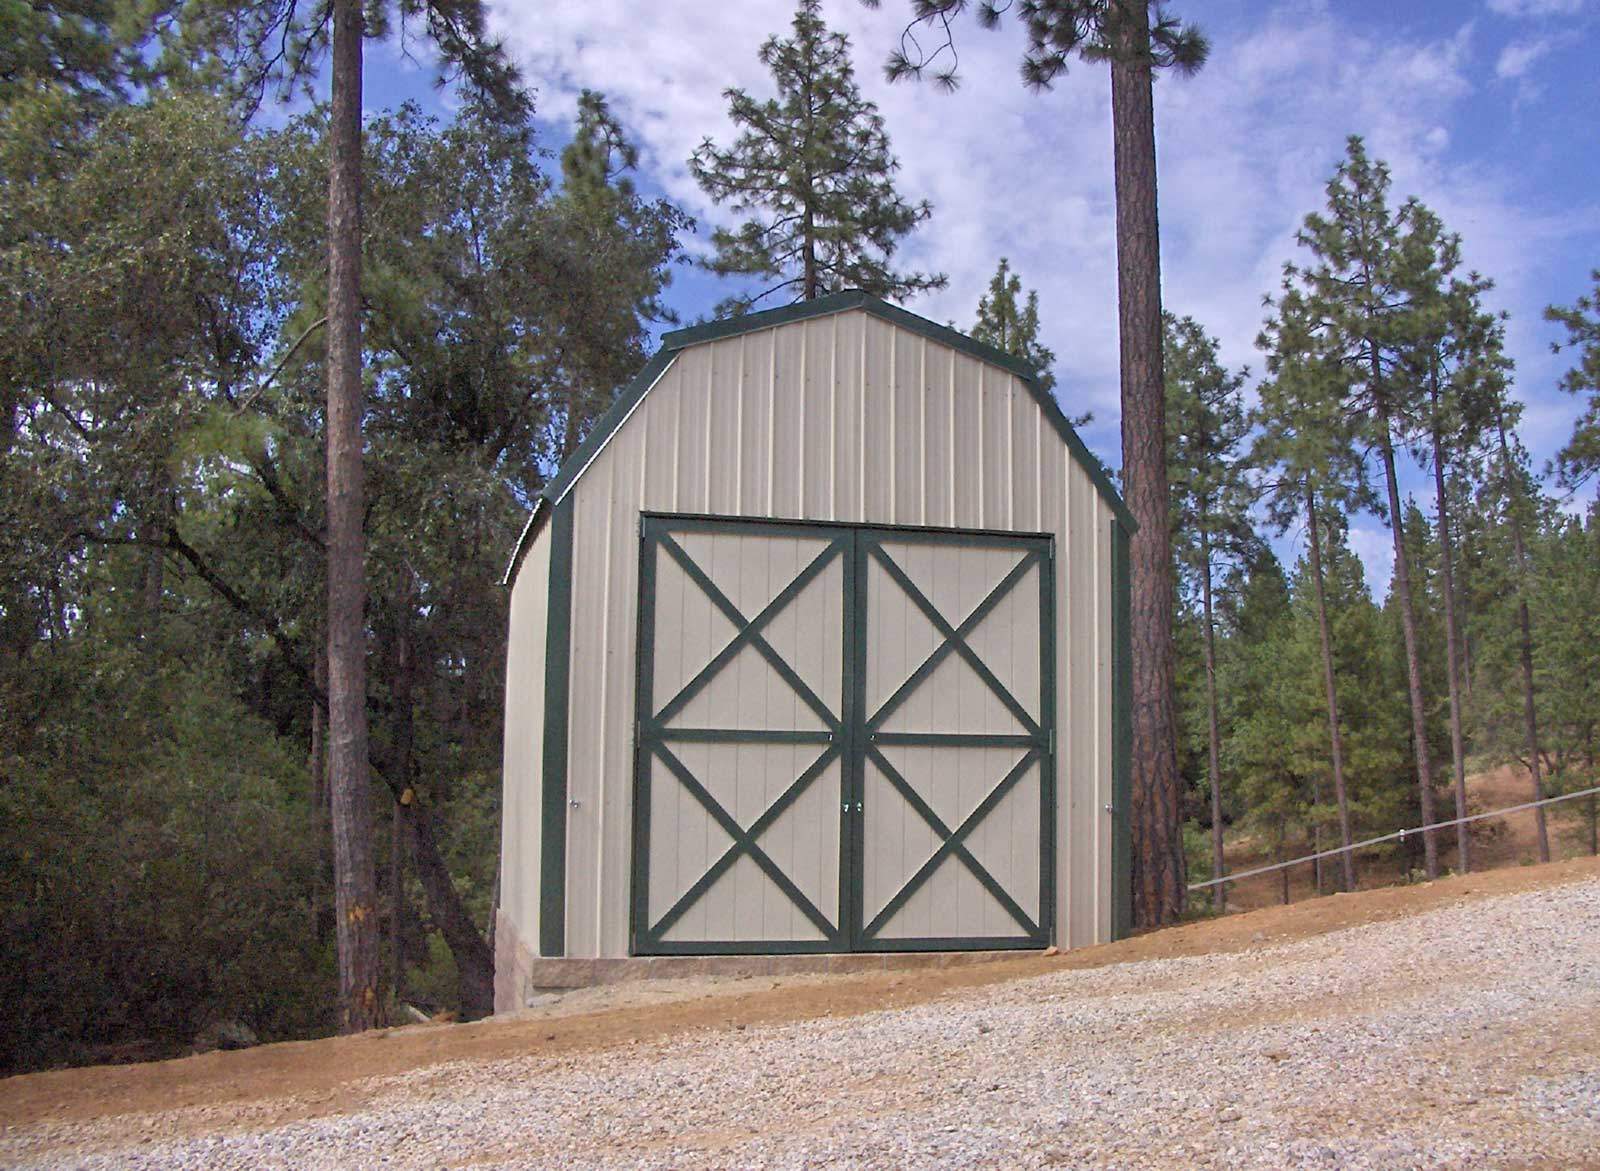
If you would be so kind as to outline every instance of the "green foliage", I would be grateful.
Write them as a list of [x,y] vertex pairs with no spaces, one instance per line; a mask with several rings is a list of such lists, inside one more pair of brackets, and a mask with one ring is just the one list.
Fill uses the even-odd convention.
[[1558,455],[1556,463],[1563,485],[1575,491],[1600,469],[1600,269],[1591,274],[1596,286],[1590,295],[1580,297],[1572,307],[1547,307],[1546,318],[1563,326],[1567,332],[1566,345],[1554,347],[1577,350],[1577,363],[1565,373],[1561,383],[1562,389],[1577,396],[1588,395],[1583,412],[1575,423],[1572,437]]
[[1179,582],[1189,589],[1191,600],[1209,585],[1218,570],[1247,553],[1257,542],[1250,517],[1255,493],[1249,480],[1248,417],[1242,397],[1246,371],[1231,372],[1220,364],[1216,343],[1193,318],[1166,315],[1164,321],[1168,470],[1174,555],[1180,568]]
[[990,345],[1026,363],[1034,369],[1041,389],[1051,393],[1056,383],[1052,367],[1056,354],[1040,341],[1040,321],[1037,290],[1029,290],[1025,299],[1019,302],[1022,292],[1021,278],[1010,269],[1009,259],[1002,257],[985,295],[980,298],[976,320],[970,332],[974,339]]
[[112,0],[0,0],[0,108],[42,89],[54,89],[94,107],[123,98],[129,83],[148,79],[149,72],[139,50],[143,41],[131,6]]
[[[1025,84],[1034,89],[1046,89],[1067,69],[1074,56],[1088,62],[1140,60],[1154,69],[1171,69],[1190,75],[1203,66],[1209,54],[1209,42],[1195,26],[1179,20],[1158,0],[1149,0],[1147,32],[1129,13],[1126,6],[1097,0],[1019,0],[1015,5],[985,0],[976,6],[978,22],[985,28],[997,28],[1005,14],[1013,13],[1027,34],[1027,46],[1020,71]],[[942,28],[945,41],[927,52],[910,29],[884,69],[890,80],[930,75],[939,87],[952,90],[960,83],[950,20],[968,6],[967,0],[912,0],[913,23]]]
[[[228,95],[246,113],[253,113],[269,96],[284,100],[296,95],[314,98],[320,67],[330,48],[333,23],[329,7],[288,0],[242,3],[237,0],[139,0],[128,7],[154,35],[146,56],[160,75],[187,89],[199,88]],[[459,83],[510,125],[523,123],[532,112],[531,100],[500,42],[488,35],[483,0],[371,0],[360,7],[367,39],[423,38],[437,54],[436,84]]]
[[708,137],[689,158],[689,168],[708,197],[746,219],[734,230],[719,228],[711,236],[715,253],[706,266],[720,275],[744,277],[767,283],[760,292],[730,297],[718,306],[718,315],[746,311],[769,296],[789,295],[792,300],[810,300],[828,293],[856,288],[894,301],[946,284],[944,275],[899,272],[890,267],[901,239],[932,214],[928,202],[908,203],[893,186],[897,166],[877,106],[860,96],[846,38],[823,25],[818,0],[801,0],[788,40],[775,36],[763,43],[758,56],[772,74],[777,96],[761,102],[736,87],[725,91],[730,117],[741,132],[730,148],[718,148]]
[[[322,616],[324,123],[318,112],[277,131],[243,130],[228,105],[201,97],[167,94],[86,122],[70,103],[23,102],[1,111],[0,181],[19,198],[0,202],[0,271],[8,296],[0,299],[0,383],[9,395],[0,455],[0,798],[6,801],[0,907],[9,934],[2,995],[27,1018],[7,1028],[7,1066],[80,1059],[141,1041],[169,1053],[215,1016],[242,1020],[264,1036],[310,1035],[330,1024],[334,990],[326,843],[307,774]],[[573,151],[561,185],[543,171],[529,132],[473,104],[444,126],[406,108],[373,120],[367,138],[368,553],[372,756],[378,776],[406,779],[430,817],[460,905],[477,930],[489,924],[497,862],[504,612],[503,557],[571,429],[581,432],[640,361],[684,220],[670,205],[642,199],[627,182],[624,151],[588,102],[590,152]],[[412,875],[401,907],[380,907],[385,932],[400,928],[414,996],[455,1007],[455,962],[441,962],[433,905]]]
[[[1600,620],[1596,611],[1596,598],[1600,598],[1600,504],[1592,504],[1584,518],[1562,517],[1549,526],[1536,544],[1534,554],[1538,567],[1530,605],[1540,635],[1534,660],[1543,746],[1548,755],[1549,775],[1554,792],[1577,792],[1600,784]],[[1591,796],[1553,807],[1558,818],[1577,825],[1591,853],[1595,848],[1597,803]]]
[[330,1028],[331,954],[320,945],[311,918],[316,860],[304,763],[274,729],[235,697],[223,664],[202,658],[191,666],[129,641],[114,609],[81,615],[82,631],[31,662],[27,680],[6,673],[0,778],[0,927],[9,943],[0,955],[0,1070],[118,1055],[178,1052],[205,1025],[219,1019],[240,1020],[266,1040],[318,1034]]
[[[1320,831],[1325,846],[1337,841],[1337,812],[1333,799],[1320,645],[1309,564],[1303,558],[1287,583],[1275,558],[1263,548],[1246,565],[1234,590],[1237,600],[1225,609],[1224,648],[1219,654],[1223,708],[1225,772],[1236,786],[1229,795],[1235,821],[1267,842],[1287,846],[1288,840]],[[1412,823],[1408,744],[1403,692],[1396,689],[1389,660],[1393,639],[1384,617],[1367,593],[1360,564],[1334,530],[1326,543],[1324,567],[1351,804],[1358,836],[1374,835]]]

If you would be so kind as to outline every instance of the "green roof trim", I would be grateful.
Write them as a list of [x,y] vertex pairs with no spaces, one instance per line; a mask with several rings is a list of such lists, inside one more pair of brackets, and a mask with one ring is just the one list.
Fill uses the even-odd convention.
[[520,535],[502,584],[511,583],[526,547],[552,505],[558,504],[683,348],[843,312],[859,310],[1013,374],[1024,385],[1126,531],[1131,534],[1138,527],[1113,484],[1106,468],[1079,438],[1053,396],[1039,386],[1034,368],[1012,355],[861,291],[846,291],[790,305],[705,323],[663,334],[660,349],[622,391],[540,493],[532,514]]

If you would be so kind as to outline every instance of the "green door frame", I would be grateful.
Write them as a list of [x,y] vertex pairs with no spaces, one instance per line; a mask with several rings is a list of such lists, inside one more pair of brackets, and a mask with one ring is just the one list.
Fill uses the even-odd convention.
[[[1053,539],[1048,535],[646,513],[641,517],[632,884],[629,945],[632,954],[741,954],[1039,948],[1053,939],[1055,824],[1055,648]],[[654,924],[649,918],[650,786],[653,761],[660,761],[731,839],[721,856]],[[743,856],[750,858],[818,929],[821,939],[670,941],[663,937],[694,902]],[[728,813],[671,750],[677,741],[814,744],[820,753],[746,830]],[[823,723],[820,731],[670,728],[667,724],[745,647],[753,647]],[[734,627],[733,638],[658,711],[653,710],[656,566],[658,557],[669,556]],[[839,907],[817,908],[761,849],[758,839],[836,759],[840,761]],[[792,581],[753,617],[740,612],[673,537],[687,531],[819,538],[827,542]],[[837,559],[843,562],[842,668],[837,710],[806,684],[763,638],[762,629]],[[864,922],[865,768],[868,758],[937,836],[939,846],[870,923]],[[983,801],[954,827],[948,826],[884,756],[878,745],[1023,747],[1025,752]],[[936,870],[953,855],[1018,923],[1020,934],[989,937],[878,938],[876,933]],[[1030,918],[966,847],[965,839],[1037,762],[1040,772],[1040,883],[1037,922]],[[868,646],[867,559],[874,559],[938,631],[942,642],[878,709],[869,714],[865,692]],[[953,627],[882,548],[884,541],[972,547],[1010,546],[1025,550],[1022,559],[959,625]],[[1021,735],[885,732],[880,726],[952,654],[966,661],[1025,730]],[[1035,565],[1039,569],[1040,662],[1039,719],[1032,718],[965,640]]]

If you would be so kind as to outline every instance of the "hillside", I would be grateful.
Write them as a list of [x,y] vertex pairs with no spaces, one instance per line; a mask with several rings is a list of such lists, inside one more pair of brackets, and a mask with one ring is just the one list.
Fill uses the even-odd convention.
[[[1525,810],[1472,824],[1473,870],[1479,872],[1534,864],[1538,861],[1535,812]],[[1469,811],[1474,814],[1520,805],[1531,799],[1531,783],[1525,768],[1504,765],[1467,776]],[[1547,807],[1552,855],[1555,860],[1588,854],[1587,825],[1581,822],[1577,801]],[[1362,851],[1357,857],[1361,889],[1374,889],[1407,881],[1405,861],[1394,848]],[[1248,910],[1283,903],[1283,882],[1281,871],[1247,878],[1229,887],[1229,908]],[[1226,851],[1230,870],[1237,873],[1268,864],[1275,860],[1261,842],[1247,834],[1230,835]],[[1299,901],[1316,896],[1314,868],[1309,863],[1289,869],[1289,899]],[[1452,871],[1457,866],[1454,827],[1440,831],[1441,865]],[[1337,880],[1338,858],[1326,859],[1325,889],[1331,890]],[[1292,857],[1311,852],[1311,843],[1297,840],[1291,843]],[[1453,817],[1453,802],[1447,800],[1439,806],[1439,817]],[[1337,843],[1323,842],[1324,850]]]
[[776,980],[706,980],[582,993],[512,1021],[412,1028],[146,1065],[43,1073],[0,1081],[0,1162],[10,1166],[440,1166],[532,1166],[564,1161],[603,1166],[898,1165],[921,1163],[1304,1166],[1425,1164],[1582,1165],[1600,1152],[1600,862],[1584,859],[1324,898],[1180,927],[1081,952],[955,969]]

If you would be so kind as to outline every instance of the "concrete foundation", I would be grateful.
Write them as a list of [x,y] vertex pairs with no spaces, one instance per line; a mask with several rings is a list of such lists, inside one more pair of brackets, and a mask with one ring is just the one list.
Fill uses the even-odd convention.
[[1017,950],[989,951],[639,957],[592,959],[539,957],[526,947],[505,915],[497,915],[495,957],[495,1013],[521,1012],[533,998],[545,993],[638,980],[713,977],[739,978],[809,974],[844,974],[891,970],[930,970],[986,963],[1032,953]]

